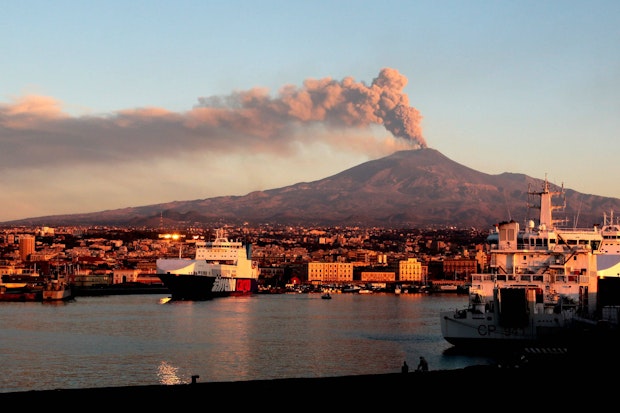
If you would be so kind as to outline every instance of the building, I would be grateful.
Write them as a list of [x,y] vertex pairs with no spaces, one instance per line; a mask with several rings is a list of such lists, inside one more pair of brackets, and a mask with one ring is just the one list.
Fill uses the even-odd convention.
[[477,272],[477,268],[478,262],[476,259],[464,258],[447,258],[443,260],[443,273],[445,279],[462,280],[467,280],[470,275]]
[[348,283],[353,281],[353,263],[335,262],[310,262],[308,265],[308,281],[315,285]]
[[31,235],[24,234],[19,236],[19,255],[22,261],[28,261],[30,257],[35,251],[35,236]]
[[393,271],[361,271],[361,281],[367,283],[392,283],[396,281],[396,273]]
[[407,283],[407,282],[418,283],[425,283],[428,272],[427,271],[428,267],[421,265],[423,264],[416,259],[418,258],[408,258],[407,260],[403,260],[399,261],[399,281]]

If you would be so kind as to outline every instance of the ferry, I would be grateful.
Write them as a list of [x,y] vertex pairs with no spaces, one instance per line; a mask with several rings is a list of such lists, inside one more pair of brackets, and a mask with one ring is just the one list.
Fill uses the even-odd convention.
[[221,228],[216,233],[216,239],[210,242],[200,241],[196,243],[195,257],[191,259],[187,258],[161,258],[156,260],[156,274],[171,294],[171,300],[205,300],[217,297],[236,295],[250,295],[258,292],[258,279],[260,272],[257,262],[252,260],[251,251],[251,244],[245,244],[239,241],[230,241]]

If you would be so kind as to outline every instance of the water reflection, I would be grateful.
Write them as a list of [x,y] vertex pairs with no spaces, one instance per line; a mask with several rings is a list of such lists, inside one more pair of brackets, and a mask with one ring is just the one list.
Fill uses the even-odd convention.
[[181,384],[182,383],[181,379],[177,376],[178,368],[171,365],[165,361],[162,361],[159,366],[157,376],[158,374],[160,384],[169,385]]

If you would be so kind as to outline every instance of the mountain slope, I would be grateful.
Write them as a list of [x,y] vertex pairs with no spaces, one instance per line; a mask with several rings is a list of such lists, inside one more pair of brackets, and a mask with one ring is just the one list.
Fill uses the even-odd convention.
[[[159,227],[161,220],[168,229],[172,226],[237,224],[247,222],[251,224],[270,223],[286,225],[347,225],[397,227],[453,226],[486,228],[498,222],[510,219],[522,222],[535,216],[536,212],[527,206],[529,190],[540,190],[544,181],[521,174],[503,173],[496,176],[482,173],[452,161],[436,150],[426,148],[418,150],[400,151],[380,159],[367,162],[318,181],[300,183],[276,189],[252,192],[244,196],[228,196],[188,201],[182,201],[84,214],[50,216],[13,221],[9,224],[46,225],[111,225]],[[566,189],[566,218],[572,223],[583,227],[601,223],[604,212],[620,210],[620,199],[582,194]]]

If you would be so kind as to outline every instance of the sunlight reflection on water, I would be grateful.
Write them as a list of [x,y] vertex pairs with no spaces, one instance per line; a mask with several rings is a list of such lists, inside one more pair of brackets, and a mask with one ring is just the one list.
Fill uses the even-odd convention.
[[179,384],[183,383],[177,374],[178,368],[175,367],[169,364],[165,361],[162,361],[159,366],[158,371],[159,383],[161,384],[170,385]]

